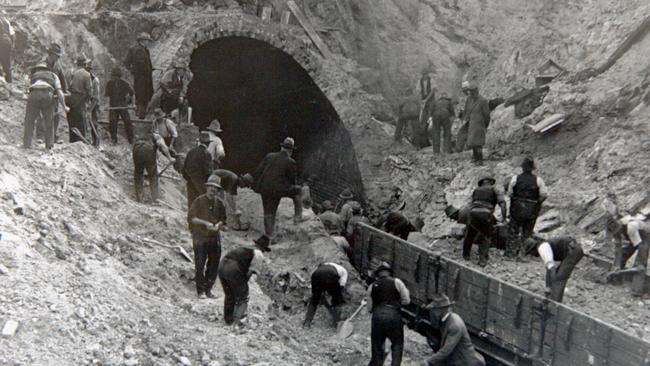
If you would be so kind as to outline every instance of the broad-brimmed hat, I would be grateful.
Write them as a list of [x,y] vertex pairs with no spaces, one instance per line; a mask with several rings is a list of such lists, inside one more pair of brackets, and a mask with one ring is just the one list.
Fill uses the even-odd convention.
[[113,67],[111,71],[111,76],[122,77],[122,69],[120,67],[116,66],[117,67]]
[[208,131],[201,131],[199,138],[199,142],[201,143],[208,144],[211,142],[212,142],[212,137]]
[[455,303],[450,301],[449,297],[443,294],[435,294],[434,296],[433,294],[433,299],[426,305],[425,309],[429,310],[434,309],[448,308],[449,307]]
[[338,197],[341,199],[353,199],[354,197],[353,193],[352,192],[349,188],[346,188],[340,193]]
[[321,205],[323,210],[326,211],[335,209],[334,208],[334,206],[330,200],[324,200]]
[[87,65],[90,61],[86,56],[82,55],[76,59],[76,65],[78,66],[82,66],[86,67]]
[[381,262],[377,268],[375,269],[373,274],[375,277],[382,271],[390,271],[391,275],[393,272],[393,270],[391,266],[386,262]]
[[52,43],[49,47],[48,49],[48,53],[54,54],[60,57],[62,54],[62,49],[60,45],[56,43]]
[[206,129],[206,130],[211,131],[215,133],[219,133],[223,131],[221,127],[220,123],[217,119],[213,119],[210,124]]
[[249,173],[243,174],[245,175],[240,176],[240,180],[247,186],[250,187],[254,185],[254,180],[253,176]]
[[282,143],[281,142],[280,146],[287,149],[294,150],[295,148],[295,143],[294,139],[290,137],[286,137]]
[[153,41],[153,40],[149,34],[145,32],[143,32],[139,34],[137,38],[138,41],[143,40]]
[[479,179],[478,183],[479,187],[484,181],[491,181],[493,185],[494,184],[496,183],[496,179],[494,177],[490,176],[485,176],[480,179]]
[[215,187],[221,189],[223,189],[221,185],[221,179],[218,175],[214,174],[210,175],[210,176],[205,184],[206,187],[209,186]]
[[349,204],[351,208],[353,216],[354,215],[360,215],[363,211],[363,209],[360,203],[356,201],[351,201]]
[[154,117],[158,118],[167,116],[166,115],[165,112],[160,108],[155,108],[154,113]]

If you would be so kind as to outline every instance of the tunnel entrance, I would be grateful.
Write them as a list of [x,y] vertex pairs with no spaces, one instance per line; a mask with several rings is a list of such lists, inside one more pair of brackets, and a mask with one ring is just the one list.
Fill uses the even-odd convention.
[[298,149],[293,153],[298,165],[301,182],[311,176],[316,178],[311,194],[317,202],[327,199],[333,200],[344,188],[350,188],[364,201],[362,181],[351,139],[332,105],[307,72],[288,54],[263,41],[244,37],[225,37],[208,41],[193,51],[189,67],[194,75],[188,89],[188,101],[193,110],[195,123],[203,130],[215,116],[221,122],[223,131],[221,135],[226,149],[226,156],[223,167],[239,174],[253,171],[267,153],[278,150],[280,142],[288,135],[294,138]]

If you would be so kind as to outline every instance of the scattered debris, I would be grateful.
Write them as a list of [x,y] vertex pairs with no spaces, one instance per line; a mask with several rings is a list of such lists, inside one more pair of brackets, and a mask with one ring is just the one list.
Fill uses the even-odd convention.
[[522,90],[504,101],[503,104],[506,108],[512,105],[515,105],[515,116],[518,118],[522,118],[531,114],[536,108],[540,106],[549,90],[548,85],[534,88]]
[[558,126],[565,121],[567,115],[560,113],[556,113],[546,118],[534,125],[528,125],[534,132],[541,133],[545,133],[553,128]]
[[8,338],[13,336],[17,330],[19,323],[14,320],[10,319],[5,322],[5,324],[2,329],[2,336]]
[[547,61],[538,68],[538,75],[535,80],[537,87],[550,83],[554,79],[562,74],[566,73],[566,69],[561,66],[552,59],[548,59]]

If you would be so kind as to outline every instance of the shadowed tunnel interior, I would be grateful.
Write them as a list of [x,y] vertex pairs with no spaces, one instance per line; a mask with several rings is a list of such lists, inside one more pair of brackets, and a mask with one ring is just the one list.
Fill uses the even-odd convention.
[[253,171],[267,153],[278,150],[280,142],[287,136],[293,137],[298,148],[293,154],[297,162],[301,182],[311,176],[316,176],[316,181],[312,187],[312,195],[317,202],[326,199],[334,199],[341,190],[349,186],[363,200],[363,188],[354,150],[349,136],[334,108],[306,71],[289,55],[265,42],[243,37],[227,37],[209,41],[194,50],[189,67],[194,75],[188,90],[188,100],[193,109],[193,119],[203,130],[215,116],[221,122],[223,131],[221,135],[226,151],[223,167],[239,174]]

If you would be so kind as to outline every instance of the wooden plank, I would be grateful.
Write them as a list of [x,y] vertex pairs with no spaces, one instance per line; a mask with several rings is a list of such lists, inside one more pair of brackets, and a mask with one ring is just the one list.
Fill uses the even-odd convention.
[[287,4],[294,15],[309,37],[319,50],[325,58],[332,58],[333,55],[327,46],[322,40],[313,27],[310,22],[293,0],[288,0]]
[[281,23],[287,25],[290,23],[291,17],[291,12],[289,11],[284,11],[281,16]]

